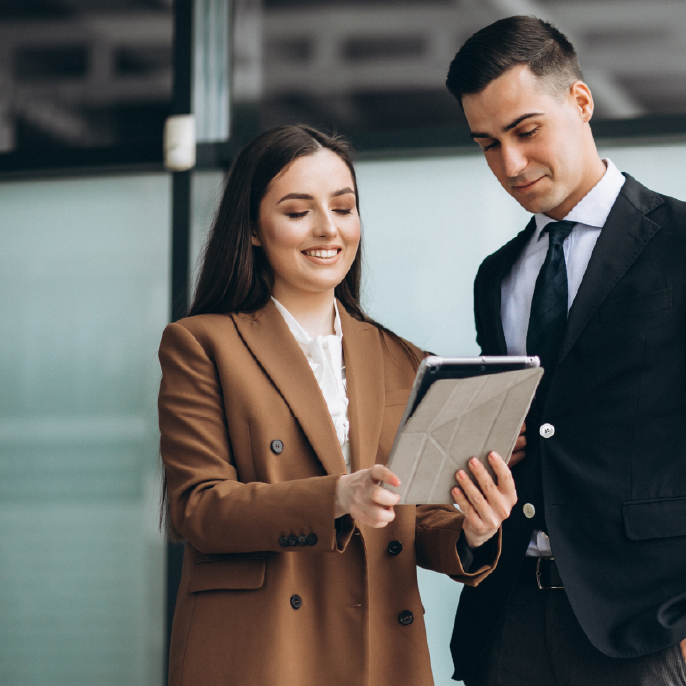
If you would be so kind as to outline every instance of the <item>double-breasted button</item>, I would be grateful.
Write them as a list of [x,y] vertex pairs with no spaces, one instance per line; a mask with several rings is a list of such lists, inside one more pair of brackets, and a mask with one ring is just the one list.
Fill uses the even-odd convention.
[[413,623],[414,617],[412,611],[406,610],[399,614],[398,619],[399,623],[403,625],[409,625]]
[[287,547],[290,545],[289,542],[289,538],[285,536],[281,536],[279,539],[279,545],[283,547]]
[[388,545],[387,549],[390,554],[394,556],[398,555],[402,550],[402,543],[396,540],[392,540]]
[[297,595],[292,595],[290,599],[290,603],[294,610],[295,609],[299,609],[302,605],[302,600],[300,596],[296,594]]
[[282,441],[278,439],[276,439],[271,442],[270,446],[272,451],[276,454],[280,454],[283,450],[284,446]]
[[294,536],[296,535],[290,535],[288,539],[290,547],[291,546],[297,546],[298,544],[298,537]]
[[530,519],[534,517],[536,513],[536,511],[534,505],[530,503],[526,503],[523,507],[523,512],[525,516],[526,517]]
[[298,544],[301,546],[306,546],[307,544],[307,538],[305,535],[301,534],[298,538]]
[[307,536],[307,541],[306,541],[308,545],[313,546],[318,542],[318,537],[313,533],[312,533]]
[[540,435],[544,438],[551,438],[555,433],[555,427],[549,423],[545,423],[540,427],[539,431]]

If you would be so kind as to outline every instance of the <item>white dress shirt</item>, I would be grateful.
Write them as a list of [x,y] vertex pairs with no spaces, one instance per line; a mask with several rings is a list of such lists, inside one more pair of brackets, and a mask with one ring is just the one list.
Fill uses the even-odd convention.
[[284,306],[272,297],[274,303],[306,357],[324,397],[343,453],[347,471],[350,471],[348,403],[342,345],[342,329],[337,304],[334,298],[334,334],[312,338]]
[[[564,219],[576,223],[563,245],[568,284],[568,312],[576,296],[601,231],[625,181],[625,177],[609,159],[604,159],[606,173],[587,195],[583,197]],[[532,301],[536,280],[545,260],[549,245],[549,234],[541,235],[547,224],[555,220],[542,213],[534,214],[536,226],[534,233],[501,285],[501,316],[508,355],[526,355],[526,340]],[[548,556],[552,555],[549,539],[542,531],[534,531],[527,552],[528,556]]]

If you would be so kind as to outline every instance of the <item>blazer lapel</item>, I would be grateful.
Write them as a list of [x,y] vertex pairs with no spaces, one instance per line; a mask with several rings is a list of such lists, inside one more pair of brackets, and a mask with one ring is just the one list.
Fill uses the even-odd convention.
[[502,304],[501,293],[502,282],[509,272],[535,230],[536,224],[533,216],[526,227],[513,239],[500,249],[496,269],[489,284],[490,290],[488,294],[487,311],[490,312],[497,355],[507,355],[507,346],[502,323],[501,308]]
[[253,314],[235,314],[231,315],[243,340],[285,400],[299,423],[319,460],[328,474],[340,474],[346,472],[345,464],[334,426],[327,406],[318,384],[303,352],[295,340],[282,316],[270,300],[267,306]]
[[660,196],[644,187],[627,174],[627,179],[599,236],[578,292],[571,308],[557,363],[561,362],[578,339],[601,304],[638,257],[643,249],[661,227],[646,217],[645,213],[650,212],[664,202]]
[[339,301],[339,310],[343,334],[343,347],[346,370],[346,384],[349,403],[348,410],[350,425],[349,435],[351,458],[351,471],[372,467],[375,462],[382,425],[385,402],[384,363],[381,336],[378,328],[372,324],[360,322],[347,313],[343,306]]

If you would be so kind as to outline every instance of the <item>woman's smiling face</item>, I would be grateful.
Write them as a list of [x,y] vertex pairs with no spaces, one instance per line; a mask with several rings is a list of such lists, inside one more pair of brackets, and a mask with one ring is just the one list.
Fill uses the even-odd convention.
[[273,272],[274,280],[272,294],[278,301],[287,295],[309,295],[334,291],[335,287],[344,279],[354,260],[360,242],[360,220],[356,205],[355,185],[350,171],[344,161],[329,149],[323,148],[316,153],[298,158],[272,180],[260,204],[258,220],[252,240],[252,244],[262,248]]

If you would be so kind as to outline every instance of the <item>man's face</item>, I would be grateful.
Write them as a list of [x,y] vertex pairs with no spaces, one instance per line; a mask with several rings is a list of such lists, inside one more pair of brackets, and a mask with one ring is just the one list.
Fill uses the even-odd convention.
[[511,69],[489,84],[483,91],[463,97],[463,106],[473,137],[483,149],[488,165],[504,188],[530,213],[543,212],[561,220],[589,190],[589,142],[592,138],[587,126],[593,111],[592,97],[586,85],[579,81],[572,85],[567,92],[554,95],[544,90],[544,85],[524,64]]

